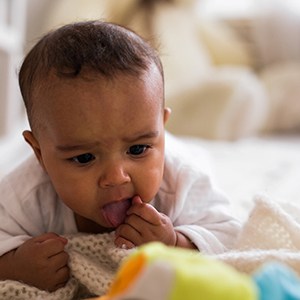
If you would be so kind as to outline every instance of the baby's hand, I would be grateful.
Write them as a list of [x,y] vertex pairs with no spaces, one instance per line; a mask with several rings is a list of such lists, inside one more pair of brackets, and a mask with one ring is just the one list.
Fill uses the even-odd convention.
[[115,245],[119,247],[132,248],[148,242],[159,241],[167,245],[174,246],[176,245],[177,236],[170,218],[159,212],[151,205],[147,203],[143,203],[139,196],[135,196],[132,201],[132,206],[128,209],[127,214],[128,215],[124,223],[119,226],[116,231]]
[[18,280],[41,289],[49,291],[53,291],[65,285],[69,278],[68,255],[64,250],[65,244],[66,246],[68,240],[53,233],[47,233],[40,236],[30,239],[22,244],[19,248],[15,250],[13,258],[14,277]]

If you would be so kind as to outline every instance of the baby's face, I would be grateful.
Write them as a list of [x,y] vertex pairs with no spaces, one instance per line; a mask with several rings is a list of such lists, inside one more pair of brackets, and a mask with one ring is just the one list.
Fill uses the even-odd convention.
[[119,75],[114,80],[110,81],[97,76],[91,76],[87,79],[53,79],[51,89],[46,93],[40,93],[45,104],[41,112],[41,116],[44,124],[35,142],[35,137],[26,136],[28,140],[32,139],[31,144],[36,143],[34,149],[42,165],[48,174],[60,198],[68,206],[79,216],[91,220],[104,227],[111,228],[117,227],[123,220],[126,210],[130,204],[130,199],[138,194],[145,203],[151,201],[159,189],[163,175],[164,155],[164,122],[168,119],[169,111],[162,108],[163,98],[163,85],[161,76],[155,67],[140,79],[125,75]]

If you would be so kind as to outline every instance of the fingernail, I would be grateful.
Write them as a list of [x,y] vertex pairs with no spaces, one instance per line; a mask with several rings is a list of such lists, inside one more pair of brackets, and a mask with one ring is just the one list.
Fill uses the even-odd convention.
[[141,198],[139,195],[137,195],[132,199],[134,200],[138,202],[138,203],[142,203],[142,199]]
[[68,239],[64,237],[60,236],[60,240],[65,244],[69,243],[68,242]]

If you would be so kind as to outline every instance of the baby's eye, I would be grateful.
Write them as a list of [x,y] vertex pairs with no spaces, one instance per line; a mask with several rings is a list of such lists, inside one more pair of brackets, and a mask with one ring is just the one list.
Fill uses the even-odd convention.
[[133,145],[135,146],[131,146],[127,152],[129,154],[133,156],[138,156],[144,153],[150,146],[148,145]]
[[71,158],[72,161],[79,164],[87,164],[95,159],[95,156],[93,154],[89,153],[84,153],[86,154],[82,154],[75,157]]

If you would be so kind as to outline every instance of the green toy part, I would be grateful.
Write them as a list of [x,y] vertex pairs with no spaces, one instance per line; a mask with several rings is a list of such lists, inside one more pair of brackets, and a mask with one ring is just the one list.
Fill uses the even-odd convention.
[[193,300],[197,299],[214,300],[256,300],[258,299],[256,286],[251,277],[245,274],[239,272],[230,266],[217,260],[203,255],[197,251],[172,247],[168,247],[160,243],[155,242],[146,245],[139,248],[124,261],[108,294],[100,299],[103,300],[139,299],[144,300]]

